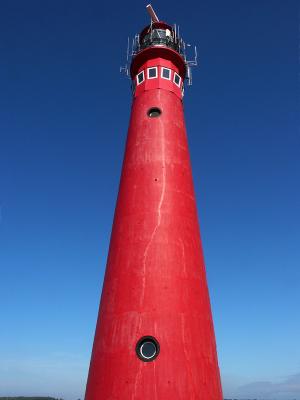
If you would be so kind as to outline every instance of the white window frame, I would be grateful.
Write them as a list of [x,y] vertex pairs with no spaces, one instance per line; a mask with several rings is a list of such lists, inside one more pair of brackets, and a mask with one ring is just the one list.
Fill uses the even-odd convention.
[[[145,75],[144,70],[140,72],[139,72],[136,77],[136,80],[137,86],[141,84],[145,81]],[[139,78],[138,78],[142,73],[143,78],[141,82],[139,82]]]
[[[161,78],[167,80],[171,80],[171,70],[170,68],[162,67],[161,68]],[[169,78],[167,78],[163,76],[163,71],[165,70],[169,71]]]
[[[158,68],[157,66],[155,67],[151,67],[147,68],[147,79],[156,79],[158,76]],[[156,76],[154,77],[150,77],[149,74],[150,69],[155,69],[156,73]]]
[[[175,72],[174,73],[173,82],[176,83],[174,84],[180,88],[181,86],[181,79],[180,75]],[[179,77],[179,81],[178,84],[175,82],[175,78],[178,76]]]

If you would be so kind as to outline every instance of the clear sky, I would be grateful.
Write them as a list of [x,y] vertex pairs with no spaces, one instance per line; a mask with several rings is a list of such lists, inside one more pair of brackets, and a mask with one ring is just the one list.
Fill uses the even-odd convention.
[[[131,98],[129,81],[119,73],[119,66],[124,63],[128,36],[132,36],[148,23],[144,1],[10,0],[0,2],[0,343],[0,395],[51,395],[73,400],[83,397],[90,356],[129,117]],[[299,2],[295,0],[210,0],[182,2],[153,2],[159,17],[170,23],[178,22],[185,41],[198,45],[199,66],[194,72],[193,87],[186,90],[185,107],[194,178],[225,397],[263,397],[269,399],[300,399],[300,232],[300,206],[299,53]]]

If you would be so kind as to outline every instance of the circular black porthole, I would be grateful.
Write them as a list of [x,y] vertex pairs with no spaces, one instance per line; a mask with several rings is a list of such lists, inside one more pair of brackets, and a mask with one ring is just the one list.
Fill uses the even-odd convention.
[[151,336],[145,336],[140,339],[137,343],[136,347],[136,351],[137,355],[142,361],[147,362],[153,361],[158,355],[160,350],[158,341],[153,337]]
[[153,107],[149,109],[147,115],[151,118],[156,118],[160,116],[162,112],[159,108],[155,107]]

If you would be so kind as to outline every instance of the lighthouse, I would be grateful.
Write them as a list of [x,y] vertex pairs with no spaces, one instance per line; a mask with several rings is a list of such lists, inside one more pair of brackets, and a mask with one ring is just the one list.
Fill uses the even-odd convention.
[[85,400],[222,400],[222,393],[212,316],[199,228],[183,109],[184,84],[191,82],[191,67],[197,61],[189,62],[186,55],[186,45],[179,33],[178,27],[169,25],[158,18],[152,7],[148,4],[147,9],[151,18],[150,22],[133,41],[129,74],[132,81],[132,105],[125,152],[99,311],[86,389]]

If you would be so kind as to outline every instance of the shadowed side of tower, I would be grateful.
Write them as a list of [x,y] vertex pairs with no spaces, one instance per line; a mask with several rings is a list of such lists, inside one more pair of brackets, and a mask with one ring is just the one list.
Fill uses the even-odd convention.
[[[183,85],[186,69],[185,61],[177,46],[174,29],[163,22],[154,22],[141,33],[139,40],[139,48],[132,61],[131,74],[134,84],[134,95],[120,185],[96,330],[86,391],[86,400],[130,399],[185,400],[189,399],[221,400],[222,396],[213,325],[200,236],[182,103]],[[152,40],[161,34],[157,42]]]

